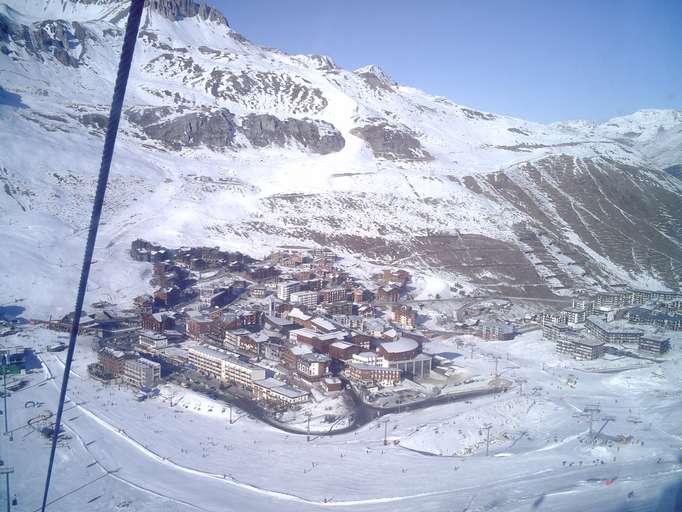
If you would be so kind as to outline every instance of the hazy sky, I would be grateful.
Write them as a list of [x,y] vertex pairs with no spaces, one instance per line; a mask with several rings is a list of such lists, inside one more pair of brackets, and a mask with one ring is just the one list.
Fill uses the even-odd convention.
[[478,109],[544,122],[579,118],[601,120],[646,108],[672,108],[682,110],[682,1],[552,0],[541,1],[383,0],[208,0],[225,14],[232,27],[256,43],[281,49],[290,53],[320,53],[330,55],[341,67],[353,69],[369,63],[379,64],[397,81]]

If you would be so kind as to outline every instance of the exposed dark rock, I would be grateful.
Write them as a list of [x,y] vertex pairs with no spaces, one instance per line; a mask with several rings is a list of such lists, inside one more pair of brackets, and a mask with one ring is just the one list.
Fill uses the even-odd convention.
[[176,150],[180,150],[184,147],[195,147],[204,145],[212,149],[222,149],[231,145],[234,140],[236,126],[234,120],[234,115],[226,109],[220,109],[209,111],[190,112],[166,119],[162,119],[172,111],[168,106],[150,109],[128,111],[127,116],[130,122],[138,125],[146,136]]
[[476,120],[485,120],[487,121],[496,119],[496,115],[485,113],[471,109],[466,108],[462,107],[461,110],[464,115],[469,119]]
[[[62,64],[66,66],[78,67],[85,53],[85,42],[89,36],[85,28],[77,22],[70,23],[62,20],[48,20],[34,23],[30,26],[14,23],[8,18],[0,14],[0,41],[7,43],[12,42],[25,48],[28,53],[44,60],[44,54],[50,54]],[[78,56],[74,56],[78,48]]]
[[[226,70],[214,69],[205,83],[205,89],[215,97],[240,104],[247,108],[256,109],[272,106],[272,101],[287,107],[293,114],[302,114],[317,113],[323,110],[328,103],[321,90],[311,86],[305,78],[289,74],[258,71],[243,71],[238,74]],[[263,103],[263,97],[268,99],[267,105]]]
[[[666,176],[658,171],[637,168],[603,158],[597,159],[575,159],[569,156],[559,155],[524,164],[515,172],[499,172],[487,176],[487,187],[523,212],[559,246],[564,246],[563,252],[585,253],[580,246],[566,241],[565,233],[567,229],[576,234],[589,249],[608,258],[617,265],[635,274],[649,271],[674,289],[682,283],[682,215],[682,211],[679,207],[679,193],[659,185],[658,180],[665,180]],[[529,180],[544,197],[538,197],[525,191]],[[587,269],[595,275],[601,270],[594,264],[587,264]],[[547,211],[546,203],[551,204],[553,211]],[[652,174],[657,174],[657,179],[652,179]],[[581,256],[587,261],[591,260],[586,256]]]
[[175,111],[172,107],[165,106],[161,107],[137,108],[130,108],[125,111],[126,116],[131,123],[144,127],[157,123]]
[[674,165],[666,168],[665,171],[676,178],[682,180],[682,164],[677,164],[679,165]]
[[203,20],[208,20],[217,22],[229,26],[226,19],[219,10],[204,3],[198,4],[191,0],[147,0],[147,5],[153,10],[159,13],[164,17],[174,21],[197,16]]
[[384,121],[351,129],[351,133],[366,141],[370,146],[375,156],[381,158],[392,160],[421,161],[429,161],[434,158],[422,147],[421,143],[415,136],[413,132],[406,127],[399,127],[391,125]]
[[307,56],[308,58],[313,64],[316,69],[327,71],[338,69],[338,67],[334,60],[330,57],[326,55],[312,54]]
[[152,9],[168,19],[175,21],[180,20],[184,18],[197,16],[202,19],[217,22],[229,26],[226,18],[215,8],[203,3],[199,4],[191,0],[147,0],[147,5]]
[[103,114],[93,113],[86,114],[79,115],[79,119],[82,124],[91,128],[103,130],[106,128],[108,121],[108,116]]
[[293,140],[315,153],[324,154],[340,151],[346,145],[343,137],[334,126],[323,121],[304,120],[291,118],[285,120],[281,120],[272,115],[264,114],[260,115],[251,114],[243,118],[240,130],[254,146],[259,147],[272,146],[270,145],[282,146]]

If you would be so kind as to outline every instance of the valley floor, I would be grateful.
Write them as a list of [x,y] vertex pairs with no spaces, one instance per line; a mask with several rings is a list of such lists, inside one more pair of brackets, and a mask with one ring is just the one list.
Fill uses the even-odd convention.
[[[536,331],[509,342],[477,343],[474,361],[486,366],[497,355],[501,375],[524,385],[497,396],[479,397],[470,403],[457,402],[408,413],[388,415],[349,434],[306,440],[306,436],[286,434],[233,410],[238,420],[230,425],[225,407],[199,395],[175,396],[172,407],[167,394],[139,403],[129,388],[103,385],[87,376],[86,365],[94,359],[90,337],[81,337],[69,383],[69,399],[64,416],[66,438],[58,449],[48,510],[242,511],[253,510],[506,510],[673,510],[675,496],[682,485],[682,411],[679,336],[665,362],[614,373],[582,371],[581,363],[558,357]],[[15,471],[10,476],[10,494],[19,504],[11,510],[32,511],[39,507],[49,451],[48,440],[37,431],[42,416],[55,411],[65,354],[44,352],[46,346],[56,341],[57,333],[30,327],[15,335],[3,338],[1,344],[32,346],[44,363],[40,371],[8,378],[8,385],[25,378],[26,386],[7,397],[8,434],[2,436],[1,459]],[[587,443],[588,421],[578,413],[588,404],[599,403],[601,410],[595,421],[595,431],[603,425],[602,417],[614,417],[603,429],[603,442]],[[425,347],[432,352],[457,350],[448,339]],[[490,456],[485,457],[485,424],[491,425]],[[386,419],[389,444],[383,444]]]

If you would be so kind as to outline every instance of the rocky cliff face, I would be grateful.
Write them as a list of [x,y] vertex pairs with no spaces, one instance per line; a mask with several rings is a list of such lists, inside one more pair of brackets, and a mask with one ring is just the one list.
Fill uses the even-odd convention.
[[342,150],[345,144],[344,138],[332,124],[322,121],[314,121],[307,119],[301,119],[289,118],[282,121],[274,116],[267,114],[250,114],[242,120],[241,131],[255,147],[278,146],[282,147],[289,143],[294,141],[313,153],[324,155]]
[[195,16],[203,20],[207,20],[228,26],[227,19],[216,9],[204,3],[197,4],[192,0],[147,0],[147,4],[150,9],[159,13],[169,20],[176,21]]
[[[185,0],[155,0],[148,4],[140,31],[102,229],[102,256],[116,263],[130,240],[141,237],[171,246],[201,243],[258,254],[280,245],[329,245],[370,265],[401,265],[463,289],[484,288],[538,294],[564,293],[577,288],[601,288],[618,283],[648,286],[680,287],[682,260],[682,182],[674,176],[682,161],[682,113],[671,111],[647,110],[599,124],[580,121],[543,125],[481,111],[398,84],[376,65],[349,72],[324,55],[290,55],[255,45],[233,30],[215,9]],[[48,274],[69,254],[35,249],[23,234],[40,227],[43,246],[58,247],[84,228],[118,61],[127,3],[115,0],[14,0],[0,6],[0,59],[3,81],[0,91],[0,136],[6,143],[0,156],[4,194],[0,194],[0,216],[6,240],[0,260],[18,265],[33,261],[34,272]],[[1,298],[21,296],[9,288]]]
[[[215,109],[205,108],[197,110],[183,107],[176,109],[168,107],[139,107],[126,110],[127,119],[134,126],[140,129],[143,135],[177,151],[187,147],[195,147],[204,146],[214,150],[230,148],[235,149],[239,146],[235,139],[236,134],[241,133],[252,146],[258,148],[296,145],[312,153],[325,155],[343,149],[345,141],[339,132],[329,123],[314,120],[290,118],[283,120],[269,114],[251,114],[239,119],[227,109]],[[81,116],[81,122],[88,125],[93,123],[95,114]]]

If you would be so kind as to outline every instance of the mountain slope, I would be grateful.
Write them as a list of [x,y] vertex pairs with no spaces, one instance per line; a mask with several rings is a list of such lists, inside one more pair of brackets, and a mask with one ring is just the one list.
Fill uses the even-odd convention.
[[[220,245],[257,255],[283,244],[332,245],[359,265],[356,271],[387,264],[406,266],[467,290],[479,288],[534,294],[564,293],[567,288],[593,288],[623,282],[644,286],[678,287],[682,276],[682,183],[663,170],[682,163],[682,113],[669,111],[643,111],[601,124],[571,122],[543,125],[475,110],[397,83],[375,64],[352,71],[339,68],[329,56],[289,55],[253,44],[231,28],[220,12],[182,0],[153,0],[145,9],[113,169],[92,283],[92,296],[128,297],[145,289],[144,266],[132,267],[125,253],[130,240],[141,237],[171,245],[194,244]],[[36,314],[71,306],[62,291],[75,283],[125,20],[126,4],[116,0],[46,1],[15,0],[0,6],[0,137],[10,143],[0,156],[1,208],[6,243],[0,248],[3,302],[28,297]]]

